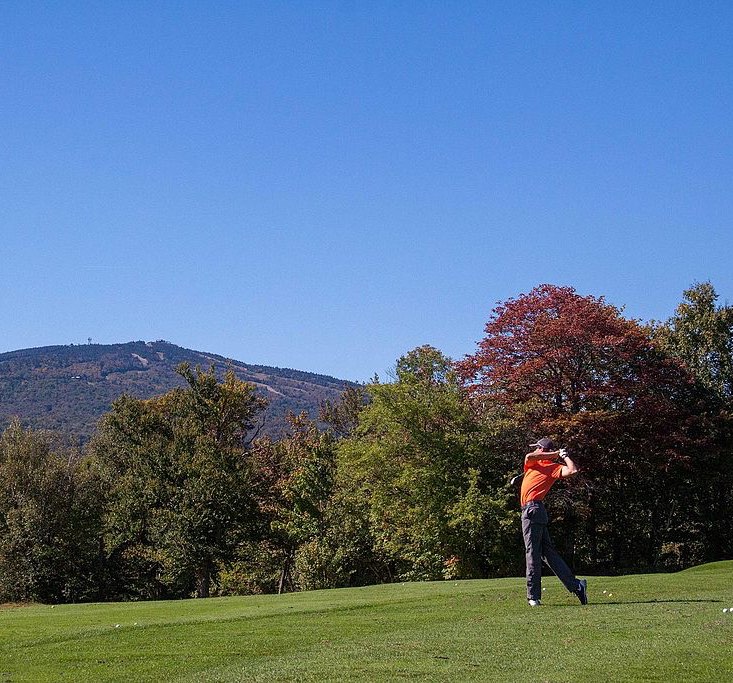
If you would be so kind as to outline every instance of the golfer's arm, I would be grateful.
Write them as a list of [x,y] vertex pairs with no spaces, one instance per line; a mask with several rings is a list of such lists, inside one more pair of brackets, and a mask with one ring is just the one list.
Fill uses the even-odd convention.
[[578,471],[577,467],[570,457],[566,456],[564,460],[565,463],[562,468],[561,473],[561,478],[569,477],[577,473]]
[[559,451],[551,451],[547,452],[541,451],[535,451],[525,455],[525,464],[527,464],[531,461],[552,459],[559,457]]

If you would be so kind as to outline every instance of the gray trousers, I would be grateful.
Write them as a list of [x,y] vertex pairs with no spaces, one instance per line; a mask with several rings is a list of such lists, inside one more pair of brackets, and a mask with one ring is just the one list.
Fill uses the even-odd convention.
[[578,590],[579,582],[571,570],[553,546],[548,530],[548,517],[546,509],[543,503],[539,501],[532,501],[523,507],[521,516],[526,555],[527,600],[541,600],[541,582],[542,560],[548,565],[569,592],[574,593]]

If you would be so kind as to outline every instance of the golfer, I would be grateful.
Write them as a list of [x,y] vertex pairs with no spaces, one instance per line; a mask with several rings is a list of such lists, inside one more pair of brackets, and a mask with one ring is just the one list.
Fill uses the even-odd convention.
[[583,605],[587,604],[587,581],[577,579],[571,570],[553,546],[548,530],[548,515],[543,500],[555,482],[559,479],[571,476],[577,473],[577,467],[563,448],[555,452],[555,444],[545,436],[529,446],[536,449],[525,456],[520,498],[522,508],[521,521],[526,553],[527,596],[529,605],[533,607],[541,605],[541,562],[545,561],[570,593],[575,594]]

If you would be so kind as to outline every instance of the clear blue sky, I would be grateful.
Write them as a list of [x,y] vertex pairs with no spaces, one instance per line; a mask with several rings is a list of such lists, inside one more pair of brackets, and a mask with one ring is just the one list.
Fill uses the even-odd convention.
[[572,285],[582,294],[603,295],[633,318],[666,320],[692,282],[711,280],[724,303],[733,299],[733,2],[718,2],[233,2],[36,2],[10,0],[0,3],[0,351],[55,344],[162,339],[246,362],[291,367],[360,381],[384,374],[411,348],[429,342],[454,358],[473,352],[494,304],[542,283]]

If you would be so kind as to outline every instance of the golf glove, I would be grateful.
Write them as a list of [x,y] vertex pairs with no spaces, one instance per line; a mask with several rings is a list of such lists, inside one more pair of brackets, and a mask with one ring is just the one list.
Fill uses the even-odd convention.
[[567,450],[563,448],[562,447],[559,451],[559,457],[563,460],[565,460],[568,455]]

